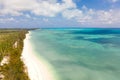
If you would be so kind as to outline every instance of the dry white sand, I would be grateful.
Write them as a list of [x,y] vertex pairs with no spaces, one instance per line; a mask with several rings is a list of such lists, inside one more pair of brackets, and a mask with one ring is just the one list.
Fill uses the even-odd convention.
[[3,59],[0,64],[2,67],[4,64],[8,64],[9,62],[9,56],[5,56],[4,58],[3,56]]
[[28,72],[27,70],[28,74],[28,75],[30,79],[31,80],[56,80],[54,76],[52,75],[54,75],[52,69],[48,64],[49,63],[46,63],[43,59],[39,59],[37,56],[37,55],[34,54],[32,50],[32,46],[30,45],[29,38],[30,38],[28,33],[26,36],[26,39],[24,41],[24,46],[23,50],[22,55],[21,57],[24,63],[27,68]]

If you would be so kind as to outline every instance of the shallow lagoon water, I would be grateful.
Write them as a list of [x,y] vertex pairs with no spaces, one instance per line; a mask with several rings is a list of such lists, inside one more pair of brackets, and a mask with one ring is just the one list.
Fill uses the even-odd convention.
[[61,29],[41,29],[30,31],[30,39],[31,45],[32,45],[35,52],[34,54],[38,56],[39,57],[41,57],[49,63],[54,69],[55,74],[59,77],[59,80],[120,80],[120,29],[92,29],[94,28],[86,29],[65,29],[59,28]]

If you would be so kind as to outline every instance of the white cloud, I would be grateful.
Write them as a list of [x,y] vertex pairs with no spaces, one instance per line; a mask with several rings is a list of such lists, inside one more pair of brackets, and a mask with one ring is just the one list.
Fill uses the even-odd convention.
[[23,12],[26,11],[27,11],[36,15],[45,16],[53,17],[54,16],[58,13],[63,11],[67,9],[74,8],[76,8],[75,2],[74,4],[72,0],[63,0],[63,3],[57,3],[57,0],[0,0],[0,5],[1,5],[3,6],[0,11],[1,16],[2,15],[9,14],[17,16],[22,15],[23,15]]
[[117,2],[119,0],[112,0],[112,2]]
[[71,10],[67,10],[62,13],[64,15],[62,16],[69,19],[73,18],[82,17],[83,15],[82,11],[77,9],[73,9]]
[[[77,9],[77,7],[75,3],[71,0],[62,0],[62,2],[60,3],[57,2],[57,0],[0,0],[0,15],[9,15],[7,14],[14,16],[18,16],[23,15],[27,18],[31,18],[34,20],[36,20],[36,18],[33,18],[32,17],[29,13],[34,14],[36,16],[54,17],[58,14],[60,13],[65,18],[69,19],[73,19],[77,21],[78,23],[85,24],[92,24],[96,25],[107,24],[120,24],[120,10],[111,10],[113,9],[109,10],[105,11],[106,10],[95,10],[87,8],[85,5],[80,9]],[[118,1],[120,0],[106,0],[114,3]],[[6,18],[6,20],[0,19],[1,22],[6,21],[10,21],[10,19]],[[43,21],[48,21],[47,19],[43,19]],[[24,14],[24,12],[27,12],[28,14]],[[12,21],[12,18],[11,19]]]
[[62,15],[64,15],[62,16],[68,19],[74,19],[78,22],[82,24],[88,24],[93,25],[91,24],[96,25],[104,25],[109,24],[107,25],[112,24],[120,24],[120,10],[112,10],[112,9],[107,11],[103,10],[99,10],[87,9],[86,7],[86,10],[80,10],[76,9],[68,10],[64,11]]
[[58,3],[51,3],[44,1],[39,4],[38,7],[37,7],[33,10],[31,11],[37,15],[40,15],[53,17],[57,14],[67,9],[74,8],[76,8],[76,5],[71,1],[73,0],[63,0],[63,3],[62,4]]
[[44,23],[45,22],[48,22],[50,20],[46,18],[43,18]]
[[111,3],[115,3],[119,1],[120,0],[106,0]]
[[25,14],[26,19],[27,18],[31,18],[31,17],[29,14]]
[[10,18],[0,18],[0,23],[11,22],[9,21],[14,21],[16,20],[12,17]]

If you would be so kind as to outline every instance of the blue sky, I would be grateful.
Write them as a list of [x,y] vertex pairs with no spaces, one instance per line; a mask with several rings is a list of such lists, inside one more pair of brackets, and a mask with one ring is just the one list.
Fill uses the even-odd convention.
[[110,27],[116,28],[114,27],[120,28],[120,0],[0,0],[0,28],[22,28],[32,28],[51,27],[95,27],[112,28]]

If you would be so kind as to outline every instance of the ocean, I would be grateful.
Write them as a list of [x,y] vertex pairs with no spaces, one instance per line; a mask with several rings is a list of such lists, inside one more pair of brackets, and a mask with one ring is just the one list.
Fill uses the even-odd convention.
[[88,29],[81,28],[77,29],[73,28],[68,29],[64,28],[48,28],[44,29],[40,29],[34,30],[29,31],[29,39],[28,39],[30,43],[29,43],[32,47],[32,49],[31,50],[33,55],[35,55],[38,60],[41,61],[41,57],[47,64],[49,64],[45,66],[47,67],[51,66],[50,70],[54,73],[49,73],[55,76],[56,76],[54,80],[120,80],[120,29],[105,29],[87,28]]

